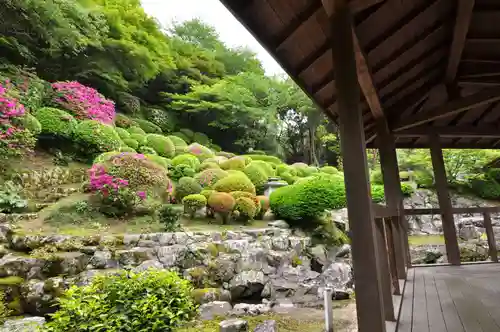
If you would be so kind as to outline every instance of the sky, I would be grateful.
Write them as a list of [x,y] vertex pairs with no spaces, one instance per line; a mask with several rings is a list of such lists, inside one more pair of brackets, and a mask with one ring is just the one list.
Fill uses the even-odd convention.
[[164,26],[168,26],[174,21],[182,22],[183,21],[198,18],[212,26],[215,27],[220,36],[221,40],[231,47],[238,46],[245,46],[255,52],[262,63],[267,75],[282,75],[284,72],[279,65],[242,25],[218,0],[141,0],[143,7],[148,14],[154,17]]

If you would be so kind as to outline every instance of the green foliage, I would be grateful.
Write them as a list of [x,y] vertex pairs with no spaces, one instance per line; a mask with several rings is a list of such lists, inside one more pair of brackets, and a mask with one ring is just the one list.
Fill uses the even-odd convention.
[[339,172],[336,167],[330,166],[324,166],[320,168],[320,172],[330,174],[338,174]]
[[259,192],[263,192],[263,187],[265,183],[267,183],[269,177],[270,177],[263,167],[255,161],[256,162],[251,162],[249,165],[244,168],[244,172],[250,180],[254,185],[258,193]]
[[182,202],[184,206],[184,211],[189,214],[191,218],[194,218],[196,211],[206,206],[207,204],[207,199],[204,195],[200,194],[193,194],[185,196],[182,200]]
[[155,134],[161,134],[162,132],[161,128],[151,122],[146,120],[136,118],[132,120],[146,133]]
[[196,306],[191,296],[192,286],[188,281],[181,278],[174,272],[161,270],[149,270],[141,273],[127,272],[121,272],[109,275],[99,275],[91,281],[90,285],[81,287],[73,286],[60,298],[60,309],[52,316],[52,320],[44,328],[45,332],[102,330],[104,325],[106,331],[172,331],[195,316],[196,312]]
[[264,172],[267,177],[272,177],[276,175],[276,172],[272,165],[272,164],[269,163],[264,161],[256,160],[246,164],[248,165],[253,164],[259,166]]
[[143,154],[158,155],[158,153],[152,148],[148,146],[141,146],[136,150],[139,152]]
[[117,127],[124,128],[128,128],[132,126],[136,126],[136,123],[131,119],[127,116],[121,113],[116,113],[115,118],[115,123]]
[[198,168],[198,171],[202,171],[208,169],[221,169],[218,163],[214,162],[208,161],[205,160],[203,163],[202,162]]
[[228,193],[220,192],[213,192],[208,199],[208,206],[215,212],[221,216],[224,223],[227,223],[236,203],[234,198]]
[[401,184],[401,188],[403,196],[407,197],[411,197],[415,190],[414,191],[414,187],[410,184],[406,182],[402,182]]
[[[129,138],[127,139],[123,139],[123,141],[127,146],[132,148],[133,149],[137,150],[139,146],[139,142],[133,139]],[[118,127],[117,129],[119,129]]]
[[249,198],[245,197],[240,197],[235,200],[235,205],[234,210],[238,211],[240,214],[240,218],[246,221],[254,219],[255,216],[257,211],[256,208],[254,201]]
[[238,156],[237,157],[233,157],[220,163],[220,167],[225,170],[242,170],[244,169],[246,165],[244,157]]
[[20,212],[28,206],[28,201],[22,198],[20,193],[21,189],[13,183],[9,181],[3,183],[0,189],[0,213],[11,213]]
[[145,135],[139,134],[131,134],[130,137],[130,139],[133,139],[137,141],[140,147],[146,144],[147,140]]
[[182,212],[172,206],[173,205],[166,204],[161,207],[158,212],[158,218],[160,223],[164,226],[164,230],[168,232],[174,232],[179,231],[180,227],[180,223],[179,222]]
[[117,105],[120,110],[121,111],[128,114],[135,115],[139,113],[140,111],[140,100],[136,97],[128,93],[124,92],[118,92],[117,95],[116,99]]
[[22,120],[22,126],[26,129],[27,129],[36,136],[42,132],[42,127],[40,123],[34,116],[29,113],[26,113]]
[[434,178],[433,173],[429,170],[421,169],[419,169],[413,172],[415,180],[416,184],[417,183],[418,187],[425,188],[432,188],[434,185]]
[[481,175],[472,176],[469,180],[469,186],[472,192],[478,196],[485,199],[500,199],[500,184],[496,180],[484,174]]
[[138,134],[146,136],[146,132],[141,128],[137,126],[132,126],[127,129],[130,134]]
[[175,149],[174,145],[170,139],[164,136],[157,134],[150,134],[146,136],[146,145],[154,149],[159,155],[168,158],[172,158],[175,154]]
[[62,110],[48,107],[44,107],[37,110],[34,115],[41,125],[43,134],[53,135],[63,137],[70,137],[75,129],[76,125],[76,120],[68,113]]
[[172,164],[175,166],[182,165],[186,165],[195,170],[197,169],[200,164],[200,162],[196,156],[189,154],[181,154],[183,155],[179,155],[172,159]]
[[168,133],[172,132],[175,128],[177,121],[172,113],[167,113],[165,110],[156,108],[147,108],[144,112],[148,120],[159,127],[164,133]]
[[121,140],[113,127],[106,125],[94,120],[86,120],[79,122],[75,129],[74,136],[75,141],[80,145],[82,150],[87,154],[95,154],[103,152],[117,150],[121,145]]
[[170,173],[170,177],[174,180],[176,181],[183,177],[194,177],[196,173],[196,171],[188,165],[182,164],[175,166],[171,169]]
[[175,190],[175,197],[177,201],[182,202],[182,199],[186,196],[194,194],[200,194],[202,190],[202,188],[200,185],[194,178],[190,177],[183,177],[179,179],[179,180]]
[[125,129],[118,127],[114,129],[115,130],[122,140],[128,139],[132,138],[130,136],[130,133]]
[[167,158],[162,157],[157,155],[151,154],[145,154],[145,157],[158,165],[168,170],[171,164],[171,160]]
[[278,165],[284,163],[278,157],[272,156],[267,155],[255,154],[255,150],[253,154],[248,154],[244,155],[246,157],[250,157],[253,161],[257,161],[257,160],[275,164]]
[[181,139],[185,142],[187,143],[191,143],[191,138],[190,138],[183,133],[181,132],[175,132],[171,135],[174,136],[175,136]]
[[289,172],[285,172],[280,175],[281,179],[288,183],[290,185],[295,183],[298,178],[299,177],[294,176],[290,173]]
[[204,189],[199,193],[204,196],[207,200],[207,203],[209,198],[215,191],[216,190],[209,189]]
[[216,182],[212,189],[216,190],[216,191],[229,193],[235,191],[243,191],[251,193],[255,195],[256,192],[255,187],[248,177],[244,175],[235,174],[231,174],[228,176],[223,178]]
[[210,188],[219,180],[228,176],[227,172],[221,169],[215,168],[210,168],[196,174],[194,177],[203,188]]
[[203,134],[205,133],[195,132],[193,135],[193,142],[200,143],[198,144],[205,145],[209,145],[210,141],[210,140],[207,135]]
[[214,157],[214,153],[207,147],[203,145],[196,143],[192,143],[186,148],[186,152],[191,154],[195,156],[202,161],[206,159]]
[[187,146],[187,144],[182,138],[172,135],[168,135],[170,136],[167,136],[172,142],[174,144],[175,150],[175,154],[178,155],[182,153],[186,150]]
[[384,201],[385,200],[384,187],[383,185],[374,184],[372,185],[371,186],[371,198],[374,203],[380,203]]
[[189,141],[192,142],[194,137],[194,132],[192,130],[185,128],[183,128],[178,131],[188,139],[185,141]]

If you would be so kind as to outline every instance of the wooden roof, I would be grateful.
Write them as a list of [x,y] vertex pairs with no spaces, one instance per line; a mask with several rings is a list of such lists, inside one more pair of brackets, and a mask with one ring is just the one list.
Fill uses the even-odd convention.
[[[375,127],[377,118],[385,118],[389,126],[396,134],[398,147],[428,147],[427,134],[441,134],[443,147],[453,148],[500,148],[500,0],[351,0],[350,5],[356,27],[353,34],[360,87],[362,92],[361,106],[368,147],[375,144]],[[329,19],[321,0],[221,0],[226,6],[250,31],[294,79],[316,102],[331,119],[336,120],[336,93],[334,81],[334,65],[332,60]]]

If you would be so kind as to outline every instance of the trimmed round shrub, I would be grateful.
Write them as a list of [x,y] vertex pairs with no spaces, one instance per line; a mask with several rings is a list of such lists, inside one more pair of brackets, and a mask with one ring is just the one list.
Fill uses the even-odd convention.
[[179,179],[183,177],[194,177],[196,173],[195,170],[188,165],[182,164],[173,167],[170,171],[170,176],[173,180],[177,181]]
[[22,125],[24,128],[29,130],[32,134],[37,135],[41,133],[42,131],[42,127],[40,123],[34,116],[29,113],[25,113],[25,115],[22,119]]
[[175,150],[175,154],[178,155],[184,153],[187,147],[187,143],[181,138],[174,135],[171,135],[167,136],[172,142],[174,144]]
[[161,166],[166,169],[168,169],[171,164],[171,160],[167,158],[162,157],[157,155],[151,154],[146,154],[145,157],[150,160]]
[[186,152],[196,156],[196,157],[202,161],[206,159],[214,157],[214,153],[208,148],[207,147],[197,143],[192,143],[186,148]]
[[150,134],[146,136],[146,145],[154,149],[159,155],[168,158],[172,158],[175,154],[175,149],[174,145],[170,139],[162,135],[156,134]]
[[131,152],[136,153],[137,151],[131,147],[127,146],[122,146],[117,150],[120,152]]
[[147,140],[146,141],[146,136],[141,134],[131,134],[130,137],[130,139],[133,139],[137,141],[139,145],[140,146],[145,145]]
[[136,126],[135,122],[127,116],[123,114],[119,113],[118,112],[115,116],[115,124],[117,127],[124,128],[128,128],[132,126]]
[[218,163],[214,162],[210,162],[204,161],[204,162],[200,164],[201,165],[197,168],[199,172],[207,169],[221,169]]
[[375,170],[371,172],[370,179],[371,183],[375,184],[379,184],[379,185],[383,184],[383,176],[381,170]]
[[210,144],[209,146],[212,151],[219,152],[221,151],[221,147],[218,145],[214,144]]
[[184,197],[193,194],[198,194],[202,191],[202,187],[200,185],[194,178],[190,177],[184,177],[180,178],[178,183],[176,187],[175,193],[176,201],[181,202]]
[[230,194],[221,192],[215,192],[210,195],[208,201],[208,205],[212,211],[218,214],[222,219],[223,223],[228,223],[230,215],[234,208],[235,204],[235,200]]
[[244,170],[245,166],[246,166],[244,158],[237,156],[239,157],[234,157],[220,163],[220,167],[225,170]]
[[144,130],[137,126],[132,126],[127,129],[128,131],[131,135],[134,134],[146,135],[146,132]]
[[320,172],[330,174],[338,174],[339,172],[336,167],[330,166],[324,166],[320,168]]
[[256,207],[254,201],[249,198],[245,197],[240,197],[235,200],[235,205],[234,210],[238,211],[240,214],[240,219],[247,220],[253,220],[256,215]]
[[175,132],[171,134],[173,135],[171,136],[175,136],[181,139],[187,143],[191,143],[191,139],[181,132]]
[[214,184],[213,189],[220,192],[225,192],[229,193],[235,191],[243,191],[251,193],[255,195],[256,191],[255,192],[255,187],[252,182],[248,178],[248,177],[236,174],[232,174],[228,176],[221,179]]
[[414,170],[414,175],[415,181],[420,188],[432,188],[434,185],[434,177],[432,171],[420,169],[415,171]]
[[269,176],[266,171],[262,168],[262,166],[255,162],[253,162],[244,168],[244,172],[256,188],[257,192],[262,192],[264,184],[266,184],[268,180]]
[[289,185],[293,184],[297,181],[298,177],[294,176],[291,174],[287,172],[284,173],[280,175],[280,177],[283,180],[289,184]]
[[210,142],[210,140],[207,135],[203,134],[205,133],[195,132],[193,136],[193,142],[200,143],[198,144],[204,145],[208,145]]
[[141,146],[136,150],[139,152],[143,154],[158,155],[158,154],[153,148],[146,146]]
[[239,198],[244,197],[249,199],[254,203],[256,211],[256,213],[259,213],[261,209],[261,205],[259,199],[254,194],[247,192],[239,191],[235,191],[237,192],[233,192],[229,193],[235,198],[236,201]]
[[215,190],[209,189],[204,189],[199,193],[204,196],[207,200],[208,203],[208,199],[214,192],[215,194]]
[[196,156],[189,154],[182,154],[177,156],[172,159],[172,162],[174,166],[181,165],[187,165],[191,168],[193,169],[197,169],[200,164],[200,162]]
[[192,130],[185,128],[181,129],[178,131],[180,132],[187,137],[189,141],[192,141],[194,137],[194,132]]
[[500,198],[500,184],[492,178],[483,174],[473,177],[469,179],[469,185],[473,193],[482,198],[487,199],[496,199]]
[[279,164],[283,164],[283,161],[281,160],[277,157],[273,156],[256,154],[255,153],[253,154],[247,154],[243,156],[250,157],[253,161],[257,161],[258,160],[279,165]]
[[123,271],[110,274],[101,274],[92,279],[89,285],[79,287],[73,286],[65,292],[59,300],[59,310],[52,316],[52,320],[44,326],[43,331],[58,332],[71,331],[75,332],[92,331],[111,331],[131,331],[144,332],[148,331],[165,332],[173,331],[196,316],[196,305],[191,295],[193,290],[190,282],[182,278],[173,271],[151,269],[139,273]]
[[207,205],[207,199],[204,195],[200,194],[192,194],[185,196],[182,200],[182,202],[184,206],[184,211],[189,214],[191,218],[194,218],[196,212]]
[[119,92],[116,97],[117,103],[120,110],[128,114],[130,114],[134,115],[139,113],[140,111],[140,102],[139,98],[129,93],[125,92]]
[[74,134],[75,141],[82,146],[83,150],[89,153],[103,152],[117,150],[123,144],[119,136],[116,132],[113,127],[94,120],[86,120],[81,122],[76,126]]
[[380,203],[384,201],[385,200],[384,187],[383,185],[373,184],[371,186],[371,197],[373,202],[376,203]]
[[216,153],[216,156],[219,156],[224,157],[228,159],[229,159],[236,156],[234,153],[222,151],[220,151]]
[[102,162],[106,161],[113,156],[117,155],[121,152],[119,151],[109,151],[111,152],[106,152],[102,153],[96,157],[93,161],[93,164],[104,163]]
[[41,133],[46,134],[64,137],[70,137],[74,131],[77,123],[73,116],[66,112],[62,110],[54,108],[44,107],[37,110],[34,114],[35,117],[39,122],[41,126]]
[[130,139],[130,134],[127,130],[122,128],[116,127],[115,130],[122,140],[129,139]]
[[206,188],[210,188],[219,180],[228,176],[227,172],[221,169],[215,168],[211,169],[208,169],[201,172],[195,175],[194,177],[202,187]]
[[402,182],[401,185],[401,189],[403,196],[407,197],[411,197],[414,192],[414,187],[410,184],[406,182]]
[[174,115],[162,109],[154,108],[147,108],[144,112],[148,120],[159,127],[164,133],[168,133],[173,131],[176,125],[177,121]]
[[161,128],[153,123],[149,121],[141,119],[133,119],[136,124],[146,133],[155,134],[161,134],[162,132]]
[[265,213],[269,210],[270,206],[270,204],[269,197],[261,195],[262,196],[257,196],[257,198],[260,204],[260,212],[259,216],[263,217]]
[[123,139],[123,142],[129,147],[134,148],[132,149],[136,149],[140,146],[139,145],[138,141],[137,141],[133,139],[129,138],[130,139]]
[[258,161],[254,161],[248,164],[249,165],[253,164],[258,166],[264,171],[266,176],[268,177],[272,177],[276,175],[276,171],[275,170],[271,165],[270,163],[263,161],[256,160]]

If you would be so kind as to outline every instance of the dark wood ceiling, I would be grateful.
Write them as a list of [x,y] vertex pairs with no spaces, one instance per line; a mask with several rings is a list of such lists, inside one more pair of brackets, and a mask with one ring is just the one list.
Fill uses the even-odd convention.
[[[427,134],[440,134],[443,146],[451,148],[495,148],[500,146],[500,0],[350,0],[355,26],[354,37],[359,80],[362,92],[361,107],[368,147],[376,144],[376,121],[382,116],[396,136],[397,147],[428,147]],[[331,47],[329,19],[321,0],[221,0],[274,57],[290,75],[332,120],[336,121],[336,94]]]

